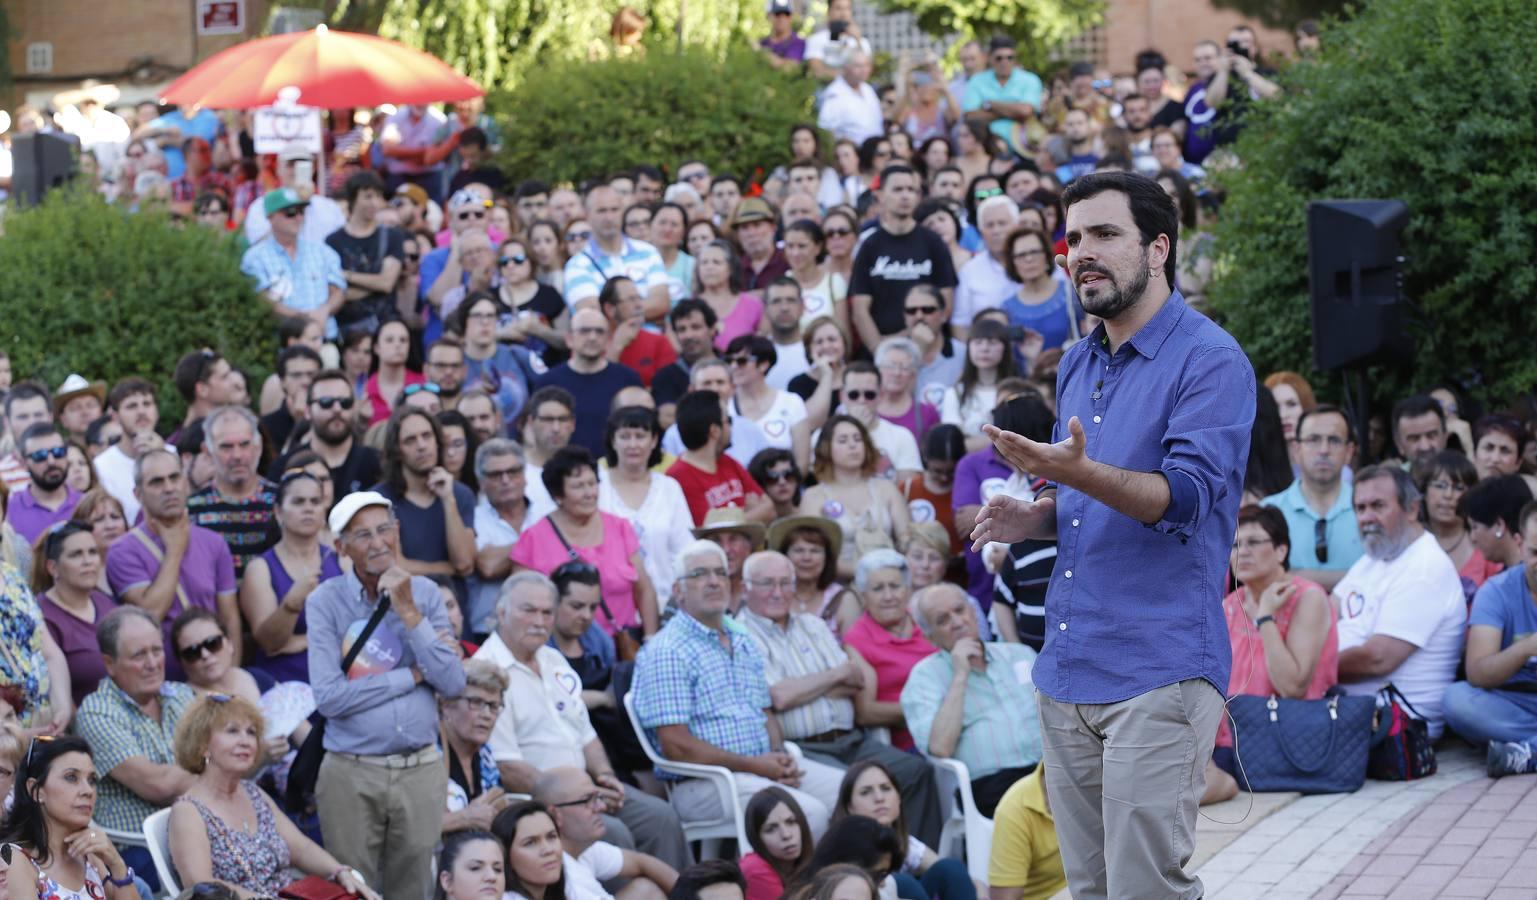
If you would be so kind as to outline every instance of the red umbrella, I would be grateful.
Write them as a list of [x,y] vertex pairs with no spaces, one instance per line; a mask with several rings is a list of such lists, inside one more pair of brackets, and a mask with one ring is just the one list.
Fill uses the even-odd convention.
[[435,57],[377,36],[331,30],[322,25],[311,31],[296,32],[245,42],[214,55],[175,80],[161,97],[165,103],[221,109],[241,109],[273,105],[281,89],[291,86],[300,89],[299,104],[327,109],[464,100],[484,95],[483,89]]

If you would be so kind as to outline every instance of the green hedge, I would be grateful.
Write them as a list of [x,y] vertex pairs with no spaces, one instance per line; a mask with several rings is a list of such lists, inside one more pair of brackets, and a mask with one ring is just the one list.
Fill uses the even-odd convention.
[[1373,374],[1381,400],[1446,380],[1459,382],[1485,403],[1503,404],[1537,384],[1537,355],[1530,350],[1536,327],[1537,268],[1532,267],[1537,228],[1537,60],[1527,37],[1537,31],[1537,5],[1525,0],[1374,0],[1356,18],[1325,33],[1321,61],[1296,65],[1288,74],[1284,99],[1259,105],[1237,149],[1245,167],[1222,178],[1229,191],[1217,235],[1221,259],[1211,305],[1251,355],[1258,371],[1311,369],[1305,207],[1313,199],[1396,198],[1408,205],[1411,220],[1403,235],[1405,293],[1422,312],[1416,356],[1400,366],[1379,367]]
[[770,67],[755,51],[741,49],[722,56],[697,47],[678,52],[653,48],[642,57],[598,62],[555,62],[529,72],[516,89],[493,96],[488,106],[505,128],[501,164],[512,179],[535,177],[550,181],[578,181],[652,161],[670,169],[685,157],[699,156],[715,171],[728,171],[744,178],[787,161],[789,129],[794,123],[813,119],[814,82]]
[[54,191],[37,208],[7,211],[0,246],[0,330],[17,379],[38,378],[53,390],[72,372],[109,383],[129,375],[143,376],[160,385],[161,423],[178,422],[186,406],[170,381],[174,364],[183,353],[205,346],[216,348],[251,375],[253,394],[274,365],[275,318],[241,271],[232,237],[196,227],[176,228],[164,214],[129,214],[83,191]]

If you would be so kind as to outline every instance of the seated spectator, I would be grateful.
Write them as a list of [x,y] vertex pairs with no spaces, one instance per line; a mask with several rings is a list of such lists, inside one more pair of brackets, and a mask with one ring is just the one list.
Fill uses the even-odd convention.
[[947,900],[976,898],[977,892],[962,861],[954,858],[939,859],[928,843],[909,831],[903,806],[896,802],[899,782],[882,762],[867,758],[851,766],[843,778],[834,812],[835,821],[852,816],[864,816],[892,829],[906,852],[896,870],[920,881],[925,896]]
[[806,406],[802,398],[791,392],[774,388],[765,379],[767,372],[776,364],[778,356],[772,340],[762,335],[744,334],[733,338],[724,350],[723,358],[729,366],[733,390],[733,412],[754,422],[767,438],[769,446],[788,450],[798,440],[799,426],[807,417]]
[[0,658],[0,690],[26,726],[48,734],[67,728],[75,707],[70,691],[71,685],[66,660],[44,624],[44,618],[21,570],[8,564],[0,564],[0,635],[4,636]]
[[598,624],[611,635],[623,629],[639,628],[648,636],[657,632],[659,615],[655,594],[645,568],[638,535],[628,520],[600,511],[598,501],[599,495],[597,467],[591,455],[582,447],[567,447],[555,453],[540,475],[557,508],[525,531],[514,545],[510,555],[515,571],[523,568],[546,574],[568,559],[583,558],[597,567],[602,576],[604,597],[609,613]]
[[233,642],[221,628],[217,617],[207,611],[195,607],[183,611],[172,623],[170,649],[181,662],[185,673],[185,682],[199,697],[214,694],[241,698],[259,706],[261,691],[252,675],[232,664]]
[[70,519],[49,529],[35,550],[31,585],[48,634],[60,652],[67,667],[71,699],[76,706],[98,686],[107,673],[96,637],[96,626],[116,607],[110,598],[99,590],[103,567],[100,549],[88,526]]
[[1427,460],[1439,451],[1446,449],[1449,434],[1445,413],[1440,404],[1427,395],[1419,394],[1400,400],[1394,405],[1391,415],[1392,434],[1398,457],[1408,463],[1413,464]]
[[506,852],[500,840],[486,830],[469,829],[446,834],[437,861],[437,887],[436,900],[478,900],[482,898],[500,898],[505,894],[506,878],[504,871]]
[[916,397],[916,379],[920,353],[916,344],[904,336],[898,335],[884,339],[875,351],[874,360],[878,375],[879,395],[876,409],[881,418],[910,432],[920,446],[930,430],[941,422],[937,407]]
[[[717,545],[700,539],[678,554],[675,599],[678,611],[638,655],[632,691],[637,718],[664,758],[726,767],[733,772],[738,794],[745,800],[776,781],[788,789],[801,805],[815,834],[825,830],[830,810],[821,798],[832,796],[841,771],[809,759],[797,759],[783,749],[762,660],[746,633],[724,623],[730,602],[726,553]],[[720,801],[712,784],[687,778],[673,788],[672,801],[682,817],[690,820],[720,816]]]
[[694,366],[703,360],[713,358],[714,342],[717,332],[717,319],[713,309],[702,300],[686,298],[677,302],[668,316],[668,322],[678,346],[678,357],[673,364],[657,372],[652,382],[652,392],[658,404],[659,416],[666,425],[675,418],[677,400],[691,387]]
[[481,492],[475,508],[473,520],[476,546],[476,574],[468,583],[465,616],[471,635],[484,635],[495,628],[495,603],[502,582],[512,571],[511,551],[519,536],[548,512],[550,507],[532,501],[525,451],[518,443],[503,437],[491,437],[476,448],[474,466]]
[[[568,897],[610,898],[616,896],[625,900],[658,900],[671,890],[678,875],[677,870],[654,856],[618,847],[603,840],[606,830],[602,812],[606,807],[606,798],[582,768],[561,767],[545,771],[535,783],[532,798],[550,809],[561,837]],[[630,879],[615,895],[608,894],[600,882]]]
[[508,900],[562,900],[567,897],[564,869],[564,851],[558,829],[551,813],[545,805],[534,801],[525,801],[510,806],[498,814],[492,825],[492,832],[507,849],[505,876]]
[[790,603],[795,613],[808,613],[820,617],[837,638],[860,616],[861,602],[858,596],[835,580],[843,537],[841,529],[822,516],[790,516],[775,520],[768,530],[768,547],[784,555],[790,560],[795,576],[795,590]]
[[818,841],[813,857],[802,876],[802,884],[817,877],[826,869],[847,866],[863,873],[871,881],[880,883],[879,896],[888,900],[899,897],[903,900],[924,900],[927,896],[916,879],[900,870],[907,851],[892,828],[865,816],[847,816],[832,824],[826,836]]
[[1475,466],[1463,453],[1453,450],[1443,450],[1411,469],[1416,487],[1424,497],[1425,525],[1457,569],[1469,606],[1478,588],[1504,567],[1487,559],[1471,539],[1469,520],[1462,510],[1461,500],[1479,482]]
[[544,465],[556,452],[569,444],[575,429],[576,413],[576,401],[566,389],[558,386],[546,386],[536,390],[525,407],[519,431],[525,456],[525,488],[530,507],[546,510],[553,508],[554,503],[544,485],[542,475]]
[[630,369],[639,376],[641,384],[649,389],[656,373],[676,361],[677,353],[668,339],[659,333],[645,329],[645,300],[635,282],[626,276],[616,275],[605,282],[598,296],[599,308],[607,320],[612,339],[608,348],[609,359]]
[[1528,502],[1519,514],[1522,561],[1488,580],[1475,597],[1469,619],[1465,662],[1467,679],[1448,686],[1444,699],[1447,724],[1464,738],[1481,744],[1488,743],[1487,770],[1490,777],[1537,772],[1537,599],[1537,504]]
[[[87,742],[102,777],[99,789],[100,802],[93,819],[108,828],[138,833],[146,816],[172,803],[193,785],[194,775],[177,765],[171,737],[196,695],[186,684],[165,680],[165,642],[161,627],[149,613],[136,606],[120,606],[99,621],[96,633],[108,676],[81,704],[75,722],[76,733]],[[152,861],[142,848],[129,849],[126,860],[140,873],[153,873]]]
[[238,580],[243,574],[246,562],[269,548],[276,486],[260,476],[259,464],[262,454],[262,438],[259,420],[247,407],[232,405],[215,407],[203,420],[204,448],[212,463],[212,482],[186,499],[192,523],[219,534],[229,546]]
[[1471,455],[1481,480],[1516,474],[1520,470],[1529,436],[1519,420],[1504,414],[1489,414],[1478,419],[1473,426],[1474,449]]
[[844,900],[877,900],[887,895],[877,885],[871,875],[857,866],[845,864],[834,864],[821,869],[813,876],[803,879],[799,885],[784,895],[791,900],[833,900],[838,897]]
[[[1231,570],[1240,587],[1225,598],[1224,607],[1233,659],[1226,696],[1244,695],[1314,700],[1322,698],[1338,679],[1339,640],[1332,606],[1324,589],[1301,574],[1289,571],[1290,538],[1285,516],[1273,506],[1248,506],[1240,509],[1230,560]],[[1240,772],[1234,763],[1232,736],[1225,721],[1220,724],[1213,764],[1208,766],[1203,804],[1228,799],[1238,791]]]
[[863,361],[853,361],[844,368],[842,383],[842,404],[838,411],[857,420],[864,426],[879,457],[876,466],[876,476],[891,481],[901,480],[917,474],[921,468],[917,439],[908,428],[888,421],[878,413],[878,399],[882,392],[883,374],[874,364]]
[[65,484],[72,490],[81,495],[98,487],[95,470],[86,451],[78,444],[71,442],[66,445],[66,477]]
[[933,521],[913,523],[909,531],[908,537],[902,550],[908,565],[912,589],[916,590],[943,581],[951,558],[950,551],[951,534],[943,525]]
[[113,542],[127,532],[128,527],[121,503],[103,488],[99,487],[84,495],[70,520],[86,526],[95,538],[99,553],[103,561],[97,590],[111,597],[111,589],[106,570],[107,552]]
[[678,879],[668,896],[670,900],[745,900],[747,885],[743,873],[736,862],[724,859],[702,861],[690,866],[679,873]]
[[1045,787],[1044,774],[1046,766],[1044,761],[1032,773],[1016,781],[1003,796],[994,812],[994,824],[988,869],[989,893],[991,900],[1042,900],[1055,895],[1067,887],[1057,835]]
[[748,465],[748,472],[763,489],[773,504],[776,519],[797,514],[802,492],[803,478],[791,451],[780,448],[769,448],[758,452]]
[[745,563],[749,556],[762,548],[765,532],[761,525],[746,520],[739,510],[729,508],[710,511],[701,527],[693,529],[692,533],[695,538],[708,540],[720,545],[727,557],[730,583],[731,609],[733,615],[740,609],[745,595],[744,572]]
[[493,729],[500,715],[509,682],[507,675],[487,659],[471,659],[463,663],[466,677],[465,689],[458,698],[438,698],[440,727],[445,761],[448,771],[447,807],[442,824],[443,834],[469,830],[486,831],[497,813],[509,803],[489,742]]
[[740,858],[740,870],[745,879],[745,900],[778,900],[785,894],[785,887],[795,881],[810,861],[814,848],[811,830],[804,813],[793,796],[782,788],[770,785],[756,793],[744,809],[744,825],[751,851]]
[[659,613],[667,608],[674,579],[672,561],[678,551],[688,543],[691,514],[681,487],[673,478],[654,469],[663,461],[659,444],[662,432],[655,410],[637,406],[624,406],[610,413],[605,441],[607,466],[600,472],[598,505],[601,511],[631,521],[637,533],[646,572],[656,593]]
[[539,378],[539,387],[554,386],[564,388],[574,397],[575,429],[570,440],[593,454],[603,449],[603,428],[614,397],[624,387],[641,384],[641,379],[633,370],[608,358],[612,337],[608,321],[595,305],[590,309],[577,309],[572,316],[569,360],[551,369]]
[[701,247],[696,255],[695,283],[694,290],[695,296],[707,304],[715,315],[717,324],[714,346],[724,356],[731,341],[737,337],[757,333],[763,314],[763,305],[758,297],[742,290],[740,263],[733,245],[729,241],[717,239]]
[[747,519],[764,523],[773,517],[773,504],[739,462],[724,452],[732,442],[734,424],[722,408],[721,395],[709,390],[696,390],[682,396],[677,405],[677,432],[684,448],[666,474],[679,483],[689,504],[695,525],[703,525],[709,510],[731,506],[740,507]]
[[1420,498],[1408,474],[1398,467],[1377,464],[1355,474],[1353,503],[1365,553],[1333,590],[1333,601],[1339,613],[1339,679],[1347,693],[1370,696],[1392,682],[1427,723],[1431,739],[1439,738],[1444,724],[1442,694],[1453,679],[1462,650],[1467,612],[1459,579],[1448,558],[1417,520]]
[[898,488],[907,503],[910,517],[915,526],[924,523],[938,523],[951,538],[946,557],[960,555],[965,548],[956,527],[955,511],[952,501],[958,464],[966,453],[965,440],[959,427],[952,424],[938,424],[930,429],[920,444],[923,469],[921,474],[899,481]]
[[586,193],[583,203],[590,228],[579,244],[570,239],[581,233],[571,228],[576,220],[566,223],[569,255],[564,270],[564,296],[573,313],[572,325],[576,327],[574,312],[584,307],[596,308],[606,272],[623,272],[633,277],[646,298],[646,319],[659,320],[671,306],[665,267],[656,249],[648,243],[630,240],[622,231],[624,203],[610,185],[599,185]]
[[68,447],[52,423],[38,422],[26,428],[18,441],[17,448],[30,482],[25,489],[14,490],[5,506],[4,522],[30,547],[49,527],[70,517],[82,494],[66,482],[69,472]]
[[865,554],[859,561],[854,582],[864,607],[864,614],[844,633],[844,643],[852,659],[861,666],[865,677],[855,701],[857,723],[866,727],[885,727],[890,729],[892,746],[906,750],[914,747],[900,699],[913,667],[937,650],[923,635],[909,612],[910,578],[905,558],[892,549],[878,549]]
[[1007,325],[984,320],[976,322],[971,329],[966,344],[966,356],[959,380],[945,391],[941,415],[945,423],[958,425],[966,437],[966,447],[972,451],[987,448],[990,444],[980,427],[989,422],[998,399],[997,383],[1016,374],[1016,363],[1007,341]]
[[791,379],[787,389],[806,400],[809,418],[825,421],[826,416],[839,404],[842,385],[842,369],[848,360],[849,343],[845,327],[830,316],[822,316],[805,325],[803,329],[803,344],[809,359],[809,368]]
[[93,831],[98,793],[83,785],[95,784],[96,775],[91,748],[82,738],[66,735],[42,741],[32,740],[15,777],[18,788],[6,795],[15,798],[0,833],[8,849],[8,885],[10,898],[39,897],[104,898],[122,900],[137,896],[133,869],[103,832]]
[[898,775],[892,783],[901,785],[901,802],[916,834],[927,842],[938,843],[941,824],[932,768],[920,757],[902,752],[856,724],[853,698],[863,685],[864,670],[839,646],[835,637],[815,614],[791,611],[795,579],[790,561],[779,552],[767,551],[749,556],[744,567],[746,604],[736,617],[746,627],[763,657],[773,708],[785,738],[796,742],[807,756],[832,765],[849,766],[860,760],[876,760]]
[[635,846],[670,863],[687,864],[688,852],[677,817],[665,802],[620,782],[594,729],[582,695],[584,688],[560,650],[547,645],[559,595],[555,584],[537,572],[519,572],[503,583],[497,609],[497,628],[476,653],[475,659],[489,662],[508,677],[509,686],[502,694],[503,706],[490,736],[490,747],[504,787],[509,791],[530,792],[542,773],[568,766],[584,768],[600,788],[610,819],[606,825],[614,843]]
[[1505,568],[1520,563],[1522,558],[1519,515],[1521,509],[1534,498],[1524,479],[1518,475],[1505,475],[1485,479],[1467,491],[1458,502],[1457,509],[1468,521],[1470,540],[1491,567]]
[[[109,409],[121,433],[120,439],[106,447],[93,460],[101,486],[119,502],[127,525],[138,523],[141,511],[140,503],[135,494],[135,461],[148,450],[165,448],[166,444],[156,430],[159,417],[155,386],[143,378],[129,377],[116,382],[108,396]],[[14,412],[7,416],[14,428]],[[13,389],[7,398],[14,398],[18,389]]]
[[880,459],[878,451],[863,423],[852,415],[838,414],[830,418],[815,441],[812,469],[820,483],[806,491],[801,503],[801,514],[819,515],[833,520],[843,532],[842,551],[839,558],[839,577],[846,579],[853,577],[859,551],[883,546],[890,547],[904,539],[910,521],[906,503],[890,480],[875,477]]
[[1033,649],[1020,644],[980,642],[975,612],[959,586],[943,584],[923,589],[913,596],[912,608],[924,633],[940,650],[914,666],[901,693],[901,706],[917,748],[929,756],[957,759],[967,766],[976,803],[983,815],[991,817],[1002,796],[1013,783],[1032,772],[1042,759],[1040,720],[1033,702],[1010,702],[1010,698],[1031,695],[1030,667],[1037,655]]
[[277,487],[275,517],[281,537],[276,544],[249,563],[240,590],[241,608],[257,647],[249,667],[263,672],[277,681],[308,681],[306,601],[322,581],[343,574],[336,552],[320,543],[326,509],[323,485],[316,476],[302,469],[286,473]]
[[[1351,496],[1343,477],[1343,469],[1355,455],[1354,427],[1349,413],[1338,407],[1323,403],[1301,413],[1296,423],[1295,460],[1299,474],[1286,491],[1263,498],[1263,504],[1280,509],[1288,525],[1289,569],[1297,570],[1297,575],[1331,590],[1362,554],[1361,541],[1351,509]],[[1281,384],[1277,387],[1290,390],[1290,385]]]
[[1080,339],[1085,333],[1086,317],[1067,280],[1058,277],[1054,260],[1054,245],[1050,236],[1032,224],[1022,223],[1004,238],[1005,270],[1010,281],[1019,287],[999,304],[1012,327],[1023,329],[1026,342],[1038,340],[1040,349],[1063,348]]
[[1013,264],[1008,258],[1013,249],[1012,237],[1020,219],[1019,204],[1009,197],[1001,194],[989,197],[976,204],[973,219],[980,234],[986,252],[980,252],[969,260],[958,272],[958,282],[955,292],[955,308],[949,322],[957,336],[964,340],[977,314],[989,309],[997,309],[1020,290]]
[[[135,495],[143,505],[144,520],[113,543],[107,553],[107,576],[119,601],[144,609],[161,622],[166,646],[170,645],[169,630],[177,614],[193,605],[215,611],[228,634],[242,633],[232,555],[227,544],[216,533],[191,522],[187,506],[186,480],[177,457],[164,449],[143,452],[135,462]],[[173,659],[165,670],[179,677],[181,668]]]
[[355,870],[347,867],[302,832],[247,776],[260,756],[266,725],[259,709],[243,697],[211,693],[188,707],[175,731],[175,763],[193,777],[171,807],[168,842],[176,872],[183,883],[213,881],[258,894],[275,894],[294,879],[290,870],[333,879],[342,890],[372,900],[380,897]]

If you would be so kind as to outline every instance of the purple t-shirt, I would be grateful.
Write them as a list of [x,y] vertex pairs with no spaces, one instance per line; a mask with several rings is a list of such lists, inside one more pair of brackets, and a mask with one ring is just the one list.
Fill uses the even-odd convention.
[[[964,456],[957,464],[952,494],[952,505],[955,510],[971,505],[982,505],[1002,490],[1014,470],[999,457],[992,445]],[[992,596],[993,576],[987,573],[980,554],[972,551],[968,545],[965,554],[968,577],[968,592],[975,598],[985,611],[990,607]]]
[[68,487],[65,502],[56,510],[50,510],[39,504],[29,489],[13,493],[6,508],[6,518],[19,535],[25,539],[29,545],[35,544],[39,537],[53,524],[66,520],[72,515],[82,496],[80,492]]
[[50,635],[64,654],[69,672],[73,701],[77,707],[85,696],[94,691],[101,680],[107,676],[103,659],[96,636],[96,626],[116,605],[103,593],[92,591],[91,600],[94,610],[94,621],[86,622],[66,611],[52,600],[49,592],[38,595],[37,600]]
[[[182,680],[182,670],[171,645],[170,632],[174,619],[185,609],[182,599],[183,594],[188,604],[218,613],[217,597],[221,594],[234,594],[237,588],[232,555],[224,539],[211,530],[191,524],[188,545],[180,566],[179,582],[181,589],[163,619],[166,655],[166,677],[171,680]],[[107,577],[114,593],[120,601],[129,589],[151,585],[160,567],[160,562],[135,533],[145,533],[159,550],[160,559],[164,556],[164,541],[148,529],[147,523],[139,525],[113,542],[107,553]]]
[[760,40],[760,47],[768,50],[783,59],[794,61],[804,61],[805,41],[800,35],[793,34],[783,42],[776,42],[767,37]]
[[915,401],[909,408],[908,412],[901,416],[880,416],[885,420],[906,429],[913,434],[921,450],[925,436],[930,429],[941,422],[940,411],[932,404]]

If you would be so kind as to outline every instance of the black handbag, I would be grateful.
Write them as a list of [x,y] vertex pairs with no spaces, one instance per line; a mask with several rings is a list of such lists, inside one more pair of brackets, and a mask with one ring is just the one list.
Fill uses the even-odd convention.
[[[297,752],[290,768],[284,797],[287,809],[296,810],[305,808],[306,798],[314,792],[318,779],[318,771],[326,753],[323,743],[326,719],[317,713],[311,717],[312,727],[304,742]],[[344,677],[390,608],[390,602],[387,592],[381,592],[380,598],[370,617],[342,661],[341,668]]]
[[1393,684],[1389,683],[1378,694],[1381,703],[1379,721],[1373,739],[1368,766],[1368,776],[1376,780],[1405,781],[1420,779],[1437,773],[1437,763],[1427,724],[1405,697]]
[[1359,789],[1365,781],[1368,755],[1373,735],[1374,697],[1336,694],[1315,701],[1244,695],[1235,696],[1229,701],[1239,787],[1252,792],[1347,793]]

